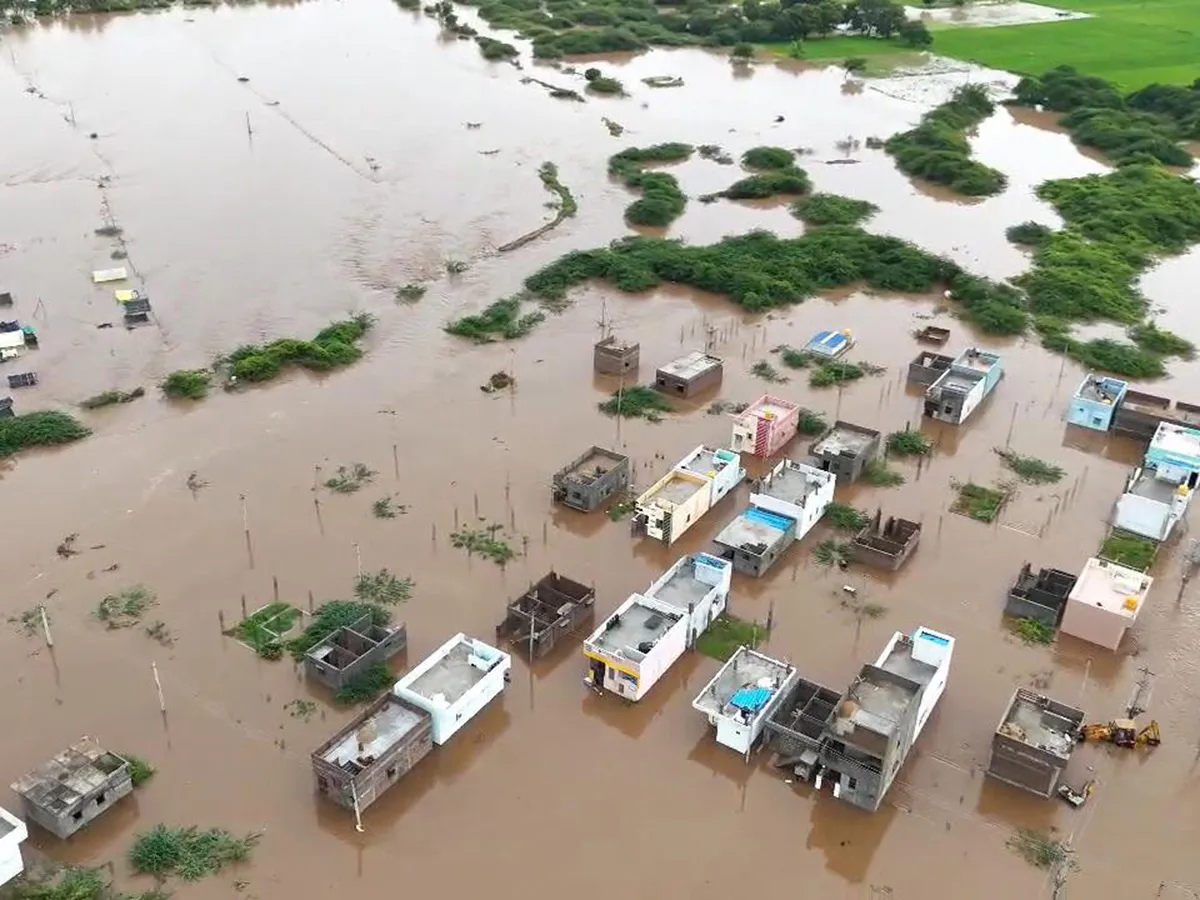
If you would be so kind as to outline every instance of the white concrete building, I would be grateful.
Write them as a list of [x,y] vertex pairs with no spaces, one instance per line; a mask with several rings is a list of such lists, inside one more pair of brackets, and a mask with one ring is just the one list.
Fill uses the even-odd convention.
[[768,719],[799,677],[796,667],[786,662],[773,659],[743,645],[713,677],[692,703],[693,708],[705,715],[709,723],[716,728],[716,742],[748,756],[764,731]]
[[1113,523],[1116,527],[1158,542],[1165,541],[1186,515],[1190,500],[1200,478],[1200,431],[1163,421],[1158,426],[1146,452],[1142,466],[1135,469],[1127,480],[1125,492],[1117,502]]
[[740,455],[728,450],[710,448],[701,445],[686,456],[635,501],[632,528],[633,534],[644,534],[667,545],[673,543],[746,477],[746,472],[740,463]]
[[24,822],[4,809],[0,807],[0,887],[23,873],[24,867],[20,846],[28,837],[27,827]]
[[433,743],[440,746],[447,741],[494,698],[504,691],[511,667],[511,656],[480,641],[459,633],[450,639],[397,682],[392,690],[395,696],[429,712],[432,718]]
[[726,608],[731,580],[732,564],[706,553],[698,553],[681,558],[643,593],[634,593],[585,641],[583,651],[590,664],[584,682],[595,690],[608,690],[632,701],[639,701]]
[[1061,632],[1112,650],[1117,649],[1126,633],[1138,617],[1153,583],[1152,577],[1106,560],[1091,558],[1087,562],[1068,598],[1060,628]]

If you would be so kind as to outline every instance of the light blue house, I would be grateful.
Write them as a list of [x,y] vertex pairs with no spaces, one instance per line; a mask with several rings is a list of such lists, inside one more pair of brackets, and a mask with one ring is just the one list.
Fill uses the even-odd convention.
[[1145,467],[1155,469],[1159,478],[1177,485],[1182,484],[1194,490],[1200,477],[1200,430],[1163,422],[1158,427],[1144,458]]
[[1081,427],[1105,432],[1110,429],[1115,413],[1125,396],[1128,389],[1128,383],[1118,379],[1088,374],[1074,395],[1068,413],[1068,422]]

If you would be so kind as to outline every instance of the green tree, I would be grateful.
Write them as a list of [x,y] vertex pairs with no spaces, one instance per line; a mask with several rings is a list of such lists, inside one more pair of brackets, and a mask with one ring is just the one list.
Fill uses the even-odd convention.
[[890,0],[854,0],[846,7],[844,21],[852,31],[869,36],[886,39],[894,36],[907,21],[903,8]]
[[920,21],[907,21],[899,28],[898,36],[905,45],[914,48],[926,48],[932,45],[933,37],[924,23]]

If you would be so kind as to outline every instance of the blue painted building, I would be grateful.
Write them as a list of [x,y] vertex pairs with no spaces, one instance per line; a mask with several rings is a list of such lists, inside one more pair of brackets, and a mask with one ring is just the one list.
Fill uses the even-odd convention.
[[1115,413],[1127,393],[1128,383],[1119,379],[1088,374],[1076,392],[1072,399],[1068,414],[1068,422],[1081,427],[1105,432],[1110,430]]

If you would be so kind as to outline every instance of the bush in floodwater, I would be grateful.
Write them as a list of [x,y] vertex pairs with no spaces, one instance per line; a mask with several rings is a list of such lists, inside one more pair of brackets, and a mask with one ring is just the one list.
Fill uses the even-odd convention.
[[0,420],[0,458],[6,458],[23,449],[41,446],[61,445],[79,440],[91,434],[91,430],[68,414],[55,411],[37,411]]
[[383,663],[376,663],[351,678],[335,695],[335,702],[344,705],[354,705],[371,701],[394,683],[395,677],[389,667]]
[[869,202],[826,193],[816,193],[802,198],[793,203],[790,209],[794,216],[810,226],[842,225],[849,226],[857,225],[878,212],[878,206]]
[[745,152],[741,159],[742,165],[748,168],[758,170],[773,170],[784,169],[792,166],[795,156],[794,151],[776,146],[757,146]]
[[1133,344],[1120,342],[1106,338],[1079,341],[1072,337],[1065,322],[1054,317],[1038,316],[1035,322],[1043,346],[1053,351],[1063,353],[1081,363],[1084,367],[1126,377],[1142,379],[1160,377],[1167,373],[1161,357]]
[[629,189],[641,191],[642,197],[626,208],[625,217],[628,224],[664,228],[681,215],[685,208],[687,200],[674,176],[664,172],[642,171],[647,163],[670,163],[683,161],[691,157],[695,147],[688,144],[669,142],[641,148],[631,147],[616,154],[609,159],[608,168],[609,174],[622,180]]
[[1059,482],[1066,473],[1061,467],[1031,456],[1024,456],[1003,448],[994,448],[994,452],[1000,457],[1005,466],[1016,474],[1022,481],[1032,484],[1047,484]]
[[816,436],[825,432],[829,426],[828,422],[822,414],[808,409],[801,409],[798,424],[798,433],[807,436]]
[[159,824],[149,831],[137,835],[129,852],[129,860],[134,873],[152,875],[160,879],[176,874],[188,881],[195,881],[207,876],[217,874],[227,866],[247,859],[259,837],[252,834],[240,839],[222,829],[201,830],[194,826],[183,828],[171,828]]
[[950,100],[926,114],[916,128],[893,136],[885,142],[885,148],[896,160],[897,167],[907,174],[946,186],[959,193],[969,196],[989,196],[1002,192],[1008,183],[1003,174],[974,160],[965,133],[992,114],[994,107],[985,88],[979,85],[967,85],[957,89]]
[[519,51],[515,46],[484,35],[477,35],[475,40],[483,57],[490,61],[499,61],[519,57]]
[[906,428],[900,431],[893,432],[887,436],[886,445],[889,453],[898,456],[928,455],[932,449],[932,441],[920,432]]
[[225,359],[234,378],[251,382],[268,381],[278,376],[285,367],[293,365],[312,370],[323,371],[348,365],[361,358],[362,353],[357,344],[373,324],[373,318],[364,312],[349,319],[333,322],[309,341],[287,338],[277,340],[264,345],[242,345]]
[[1028,221],[1009,227],[1006,231],[1006,237],[1012,243],[1020,246],[1039,247],[1045,244],[1053,234],[1053,230],[1047,226],[1033,221]]
[[614,78],[605,76],[601,76],[589,81],[587,85],[588,90],[594,93],[605,95],[621,95],[625,93],[622,82]]
[[834,502],[829,504],[824,513],[824,519],[833,527],[839,530],[857,533],[870,522],[870,516],[865,512],[849,505]]
[[1104,541],[1099,552],[1099,557],[1142,572],[1148,570],[1157,553],[1157,544],[1147,538],[1125,531],[1114,529]]
[[385,608],[369,603],[353,601],[336,600],[326,602],[316,609],[304,631],[297,637],[286,642],[286,648],[296,661],[303,661],[305,654],[315,646],[339,629],[355,624],[365,616],[370,616],[373,624],[380,627],[388,625],[391,620],[391,613]]
[[166,396],[177,399],[191,399],[196,400],[204,398],[207,394],[212,382],[212,374],[205,370],[178,370],[169,374],[160,386]]
[[84,409],[91,410],[102,408],[107,406],[128,403],[145,395],[145,389],[139,386],[128,392],[117,390],[106,391],[88,398],[80,402],[79,406]]
[[1178,356],[1190,360],[1195,354],[1195,344],[1165,329],[1161,329],[1152,321],[1146,321],[1135,326],[1128,331],[1132,341],[1145,351],[1166,356]]
[[451,322],[445,326],[445,331],[454,335],[468,338],[478,343],[517,339],[528,334],[545,318],[543,313],[537,311],[521,315],[522,297],[518,295],[499,300],[490,305],[477,315],[467,316]]
[[781,169],[759,173],[737,181],[723,192],[722,196],[733,200],[750,199],[763,199],[776,196],[798,195],[806,193],[811,189],[811,183],[806,172],[800,168],[789,166]]
[[673,406],[665,397],[652,387],[637,386],[615,392],[611,398],[598,404],[600,411],[610,416],[618,416],[628,418],[644,418],[652,422],[659,422],[663,413],[673,412]]

